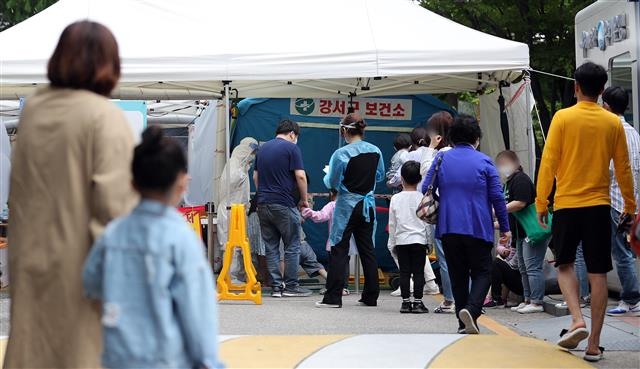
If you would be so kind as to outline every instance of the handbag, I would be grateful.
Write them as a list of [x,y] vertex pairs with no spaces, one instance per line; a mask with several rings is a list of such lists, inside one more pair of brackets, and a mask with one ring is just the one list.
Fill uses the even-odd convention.
[[433,175],[430,182],[426,192],[419,204],[416,210],[416,215],[422,220],[429,224],[433,225],[437,223],[438,218],[439,206],[439,202],[436,198],[434,188],[435,181],[437,177],[440,166],[442,162],[443,155],[440,155],[437,160]]
[[538,218],[535,204],[530,204],[530,205],[516,212],[512,213],[525,232],[528,238],[531,242],[536,243],[546,240],[551,236],[552,212],[548,216],[547,227],[543,228],[538,221]]

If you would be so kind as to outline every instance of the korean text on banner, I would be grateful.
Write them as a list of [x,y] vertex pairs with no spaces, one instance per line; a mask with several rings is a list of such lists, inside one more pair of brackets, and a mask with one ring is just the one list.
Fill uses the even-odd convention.
[[[411,120],[412,112],[412,99],[406,99],[365,98],[355,98],[351,103],[354,112],[360,113],[361,116],[366,119],[391,120]],[[342,99],[338,98],[299,98],[290,100],[290,114],[295,115],[325,117],[341,117],[347,114],[350,103],[346,98]]]

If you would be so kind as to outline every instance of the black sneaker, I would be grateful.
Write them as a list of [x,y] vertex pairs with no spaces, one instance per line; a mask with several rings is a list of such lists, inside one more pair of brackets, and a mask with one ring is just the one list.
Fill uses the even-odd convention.
[[457,333],[460,334],[466,335],[467,333],[465,328],[458,328]]
[[326,303],[322,301],[319,301],[315,303],[315,307],[318,308],[340,308],[343,306],[340,304],[334,304]]
[[467,334],[479,334],[479,329],[476,323],[468,309],[462,309],[459,313],[459,318],[465,326],[465,330]]
[[486,302],[483,306],[483,308],[490,309],[501,308],[505,308],[505,304],[500,300],[496,300],[492,299],[491,300]]
[[400,310],[400,313],[411,313],[412,311],[412,303],[408,301],[404,302],[402,302]]
[[360,306],[375,307],[377,306],[377,302],[369,303],[362,300],[359,300],[357,305]]
[[282,298],[283,296],[283,295],[282,291],[278,289],[274,289],[271,294],[271,297],[276,298]]
[[298,287],[291,289],[287,288],[286,287],[282,293],[282,296],[287,297],[307,297],[312,295],[312,291],[310,290],[299,287]]
[[422,314],[429,313],[429,309],[425,306],[423,302],[421,300],[419,301],[414,301],[412,305],[411,312],[415,314]]

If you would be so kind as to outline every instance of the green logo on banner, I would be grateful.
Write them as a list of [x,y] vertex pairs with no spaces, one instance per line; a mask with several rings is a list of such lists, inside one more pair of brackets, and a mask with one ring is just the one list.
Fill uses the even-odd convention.
[[295,101],[295,108],[297,112],[301,115],[307,115],[311,114],[314,110],[315,108],[315,104],[313,99],[305,98],[297,98]]

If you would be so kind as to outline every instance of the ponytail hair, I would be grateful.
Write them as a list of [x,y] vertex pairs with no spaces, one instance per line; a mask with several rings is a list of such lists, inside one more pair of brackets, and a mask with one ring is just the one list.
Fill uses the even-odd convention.
[[365,129],[367,125],[363,118],[357,112],[348,114],[341,120],[340,125],[341,129],[346,133],[351,136],[363,136]]
[[420,147],[424,147],[428,146],[430,142],[426,129],[422,127],[415,127],[410,134],[412,142],[412,146],[411,151],[418,149]]

